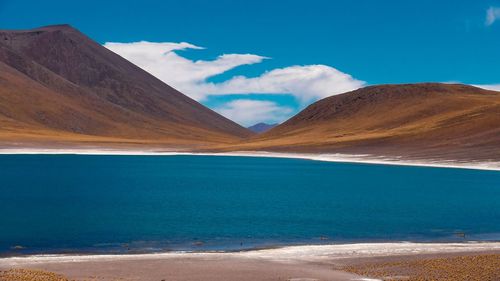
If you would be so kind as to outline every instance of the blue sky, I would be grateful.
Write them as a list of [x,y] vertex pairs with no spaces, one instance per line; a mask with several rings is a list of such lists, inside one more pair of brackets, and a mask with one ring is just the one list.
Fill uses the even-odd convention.
[[[415,1],[335,1],[319,0],[297,1],[197,1],[191,0],[173,1],[39,1],[0,0],[0,29],[21,29],[60,23],[69,23],[100,43],[115,42],[130,44],[107,46],[165,81],[212,108],[245,125],[258,121],[274,122],[283,120],[317,99],[364,85],[431,81],[446,82],[456,81],[471,84],[487,85],[500,83],[500,0],[450,1],[423,0]],[[136,53],[148,49],[150,58],[163,62],[152,65],[136,60],[145,55]],[[144,46],[132,43],[141,41],[176,44],[164,49],[165,45]],[[188,81],[182,78],[194,72],[198,73],[197,77]]]

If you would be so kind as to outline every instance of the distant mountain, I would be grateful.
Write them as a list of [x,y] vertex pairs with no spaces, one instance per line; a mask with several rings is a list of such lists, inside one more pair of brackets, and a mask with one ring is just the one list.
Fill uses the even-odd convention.
[[470,86],[457,84],[424,83],[422,84],[390,85],[371,86],[343,94],[329,97],[312,104],[292,118],[267,132],[254,137],[249,141],[230,149],[245,150],[258,150],[306,152],[370,154],[376,155],[399,156],[417,159],[438,159],[489,160],[500,161],[500,92],[490,91]]
[[140,68],[102,46],[68,25],[59,25],[19,31],[0,30],[0,143],[48,143],[59,142],[82,143],[133,144],[139,143],[156,144],[171,147],[193,147],[210,143],[220,143],[233,142],[249,136],[252,132],[207,108],[159,80]]
[[273,128],[279,124],[276,123],[272,124],[262,123],[258,123],[256,124],[246,128],[256,133],[262,133],[267,131]]

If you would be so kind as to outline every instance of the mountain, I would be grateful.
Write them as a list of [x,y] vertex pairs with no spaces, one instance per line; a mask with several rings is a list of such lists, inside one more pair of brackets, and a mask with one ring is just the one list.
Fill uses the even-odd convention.
[[[263,133],[257,135],[207,108],[167,85],[133,64],[102,46],[68,25],[57,25],[30,30],[12,31],[0,30],[0,146],[51,146],[83,144],[98,146],[155,146],[167,149],[212,150],[259,150],[301,152],[368,154],[422,159],[482,160],[500,160],[500,93],[465,85],[432,83],[371,86],[318,101],[287,121]],[[266,128],[266,124],[257,124],[250,129],[258,131]]]
[[271,124],[263,123],[261,122],[246,128],[256,133],[262,133],[267,131],[277,126],[279,124],[275,123]]
[[17,143],[50,144],[57,142],[81,143],[134,144],[158,144],[171,147],[193,147],[213,143],[234,142],[250,136],[252,132],[207,108],[164,83],[128,61],[95,42],[69,25],[57,25],[22,31],[0,30],[0,143],[7,144]]
[[314,103],[287,121],[265,133],[253,137],[250,141],[230,149],[333,153],[348,153],[398,156],[417,159],[491,160],[500,161],[500,92],[490,91],[470,86],[457,84],[424,83],[420,84],[388,85],[371,86],[343,94],[329,97]]

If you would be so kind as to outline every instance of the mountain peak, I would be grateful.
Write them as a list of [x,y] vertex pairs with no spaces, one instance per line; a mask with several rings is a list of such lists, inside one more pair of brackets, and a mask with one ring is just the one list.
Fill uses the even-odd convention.
[[[27,130],[43,135],[50,131],[55,140],[59,134],[70,140],[91,138],[96,140],[119,139],[126,140],[135,139],[167,143],[173,146],[182,146],[234,141],[252,135],[250,131],[207,108],[164,83],[145,71],[99,44],[68,24],[47,26],[29,30],[0,30],[0,80],[3,84],[0,88],[0,127],[6,127],[3,116],[7,116],[10,124],[17,133],[14,139],[21,142],[26,140],[25,135]],[[11,136],[0,131],[0,142],[8,137],[11,141]]]
[[36,29],[46,29],[53,30],[70,29],[76,29],[69,24],[53,24],[55,25],[51,25],[43,26]]
[[78,33],[78,30],[69,24],[54,24],[56,25],[52,25],[42,26],[37,28],[31,29],[8,30],[0,30],[0,32],[5,33],[29,33],[33,32],[50,31],[77,31]]
[[250,130],[256,133],[262,133],[267,131],[273,128],[279,124],[276,123],[270,124],[262,122],[258,123],[247,128]]

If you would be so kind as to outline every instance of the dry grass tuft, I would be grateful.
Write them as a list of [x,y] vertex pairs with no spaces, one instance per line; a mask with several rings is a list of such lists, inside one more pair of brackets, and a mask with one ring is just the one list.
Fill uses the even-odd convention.
[[486,254],[484,255],[477,255],[442,258],[434,258],[392,262],[371,263],[349,266],[343,269],[349,272],[384,280],[430,281],[500,281],[500,254]]
[[34,269],[11,269],[4,271],[0,271],[0,281],[68,281],[70,280],[61,275],[54,273],[42,270]]

